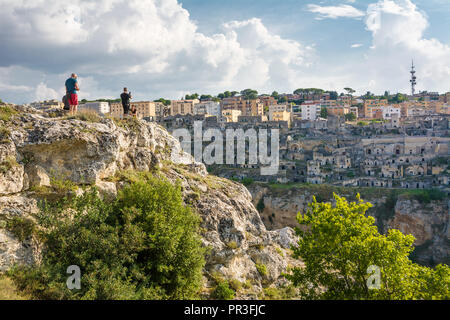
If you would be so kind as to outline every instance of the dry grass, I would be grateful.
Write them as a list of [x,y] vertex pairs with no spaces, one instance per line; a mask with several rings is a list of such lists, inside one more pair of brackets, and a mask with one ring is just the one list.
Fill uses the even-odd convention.
[[95,122],[100,122],[101,118],[99,114],[94,110],[88,109],[85,109],[78,111],[75,115],[67,116],[66,119],[77,119],[83,121],[97,123]]
[[29,299],[24,296],[20,295],[17,291],[15,286],[12,280],[0,274],[0,300],[27,300]]
[[19,113],[18,112],[18,111],[11,107],[7,105],[3,105],[5,106],[0,106],[0,120],[2,120],[6,122],[10,121],[13,116]]

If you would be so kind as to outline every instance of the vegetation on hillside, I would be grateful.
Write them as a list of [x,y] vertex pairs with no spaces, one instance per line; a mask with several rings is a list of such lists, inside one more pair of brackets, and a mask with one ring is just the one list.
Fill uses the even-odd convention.
[[336,206],[314,200],[309,206],[309,210],[303,214],[299,213],[297,219],[302,228],[295,228],[299,236],[298,247],[294,248],[294,257],[302,260],[305,264],[305,268],[293,268],[292,273],[285,275],[299,290],[301,297],[305,299],[336,299],[340,300],[355,299],[359,300],[374,299],[405,300],[414,299],[450,299],[450,268],[446,265],[439,265],[434,269],[429,268],[413,263],[408,257],[413,250],[414,236],[406,235],[397,230],[390,230],[387,235],[380,234],[374,224],[375,218],[364,215],[372,204],[363,202],[358,196],[356,202],[349,203],[346,199],[335,195]]
[[[142,174],[139,179],[120,190],[118,196],[114,201],[102,200],[94,188],[81,196],[64,200],[53,205],[45,204],[37,217],[37,237],[43,242],[44,248],[41,264],[35,266],[16,266],[8,273],[21,292],[35,299],[189,299],[196,298],[201,284],[205,250],[202,246],[199,234],[199,216],[183,204],[180,186],[153,177],[149,174]],[[81,290],[69,290],[66,285],[68,276],[67,268],[72,265],[80,266],[81,272]]]

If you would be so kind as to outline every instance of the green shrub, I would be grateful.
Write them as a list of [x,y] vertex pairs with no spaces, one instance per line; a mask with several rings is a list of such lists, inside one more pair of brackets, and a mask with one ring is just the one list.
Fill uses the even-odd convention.
[[250,178],[243,178],[241,181],[241,183],[245,186],[249,186],[254,183],[254,179]]
[[19,165],[14,157],[9,157],[4,160],[4,161],[0,163],[0,173],[4,174],[6,173],[14,167]]
[[264,197],[262,197],[258,202],[256,208],[260,214],[261,213],[264,211],[265,207],[264,201]]
[[411,190],[405,193],[407,195],[418,201],[421,203],[429,204],[432,201],[437,201],[442,200],[446,198],[446,194],[443,192],[437,189],[427,189],[423,190]]
[[229,280],[229,286],[234,290],[237,292],[242,288],[242,284],[239,280],[235,279],[231,279],[233,280]]
[[7,105],[2,105],[4,106],[0,106],[0,120],[2,120],[6,122],[10,121],[14,115],[18,114],[18,111],[11,107]]
[[229,283],[226,281],[221,281],[217,286],[214,291],[212,295],[213,298],[219,300],[230,300],[234,299],[235,295],[235,291],[233,290],[229,287]]
[[9,129],[3,126],[0,126],[0,140],[5,141],[10,137],[11,133]]
[[238,248],[237,242],[235,241],[229,241],[231,242],[227,243],[227,247],[231,249],[233,249],[233,250]]
[[35,229],[35,225],[33,221],[29,219],[21,218],[23,217],[13,217],[12,219],[7,221],[7,223],[6,228],[11,232],[17,237],[19,241],[24,241],[30,237],[33,233]]
[[268,287],[270,288],[264,288],[264,295],[266,299],[274,300],[278,300],[282,299],[282,295],[279,289],[272,287]]
[[265,276],[268,274],[267,267],[263,264],[257,264],[255,265],[257,270],[260,274],[260,275],[264,277]]
[[[83,196],[64,200],[54,205],[46,204],[36,218],[42,228],[41,237],[45,248],[40,265],[31,267],[19,266],[12,269],[10,275],[20,290],[36,299],[93,299],[98,300],[121,299],[191,299],[196,297],[201,286],[204,251],[199,234],[199,216],[183,204],[180,185],[173,186],[170,182],[148,177],[130,184],[120,190],[117,199],[113,201],[102,200],[95,189],[85,192]],[[70,291],[66,286],[67,275],[65,270],[72,265],[78,265],[81,270],[81,290]]]

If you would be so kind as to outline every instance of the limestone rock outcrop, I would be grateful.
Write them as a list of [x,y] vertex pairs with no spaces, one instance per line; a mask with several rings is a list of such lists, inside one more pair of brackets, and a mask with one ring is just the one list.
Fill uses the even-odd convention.
[[[121,184],[111,179],[120,170],[158,171],[172,181],[181,181],[184,198],[202,217],[203,243],[210,248],[204,273],[207,288],[214,274],[218,273],[226,278],[244,281],[250,280],[256,291],[261,289],[262,284],[268,285],[284,281],[281,273],[286,271],[287,266],[300,263],[290,259],[286,251],[296,240],[294,231],[288,228],[272,231],[267,230],[251,200],[251,195],[243,185],[224,179],[208,175],[204,165],[194,161],[190,155],[183,152],[179,142],[158,124],[135,120],[117,121],[103,117],[98,123],[60,117],[54,119],[46,113],[21,107],[16,107],[21,113],[8,122],[0,122],[0,126],[7,126],[10,133],[8,140],[0,143],[0,162],[5,162],[4,170],[0,171],[0,270],[5,270],[15,263],[33,264],[39,257],[39,250],[31,238],[20,242],[8,229],[6,223],[14,216],[29,219],[37,209],[38,195],[36,191],[62,180],[68,181],[81,188],[96,185],[102,195],[115,197]],[[261,274],[256,265],[264,265],[268,272]]]
[[[415,261],[422,264],[431,266],[441,263],[450,264],[450,202],[446,200],[434,200],[429,203],[422,203],[410,197],[400,195],[395,201],[392,213],[387,213],[386,204],[387,196],[374,196],[363,199],[375,205],[367,212],[374,217],[381,233],[386,233],[390,229],[397,229],[406,234],[411,234],[416,238],[414,251],[410,257]],[[299,190],[295,188],[278,190],[271,189],[268,185],[254,184],[249,187],[254,205],[260,208],[260,215],[267,229],[271,230],[286,227],[293,227],[297,226],[296,217],[298,212],[305,212],[313,196],[318,196],[311,190]],[[331,197],[319,201],[334,201]],[[341,196],[355,196],[348,194],[341,194]]]

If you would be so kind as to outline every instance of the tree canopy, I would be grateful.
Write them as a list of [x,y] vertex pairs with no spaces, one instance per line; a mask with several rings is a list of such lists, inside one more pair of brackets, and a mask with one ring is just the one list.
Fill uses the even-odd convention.
[[301,226],[295,229],[299,236],[298,247],[294,248],[294,258],[300,258],[306,266],[293,268],[291,273],[286,276],[299,290],[302,297],[306,299],[379,299],[397,300],[412,299],[449,299],[450,269],[447,265],[439,265],[433,269],[413,263],[408,257],[413,250],[414,236],[406,235],[397,230],[389,230],[386,236],[379,233],[373,217],[365,215],[372,204],[363,202],[357,195],[357,201],[349,203],[346,199],[335,195],[335,207],[328,203],[318,203],[315,198],[305,214],[298,213],[297,220]]
[[251,89],[244,89],[246,90],[242,90],[240,93],[244,98],[248,100],[257,99],[258,95],[258,91]]
[[187,100],[192,100],[199,99],[199,95],[198,93],[194,93],[196,94],[186,95],[185,98]]
[[292,93],[297,94],[320,94],[324,93],[324,91],[323,89],[315,88],[300,88],[298,89],[297,89]]
[[166,106],[167,106],[171,105],[171,101],[169,100],[163,99],[165,98],[161,98],[157,100],[154,100],[154,102],[160,102],[164,104]]

